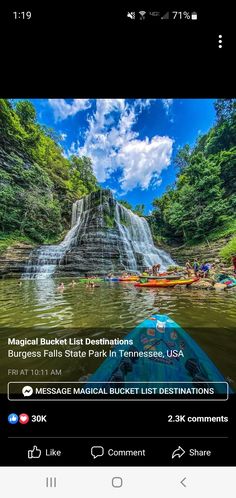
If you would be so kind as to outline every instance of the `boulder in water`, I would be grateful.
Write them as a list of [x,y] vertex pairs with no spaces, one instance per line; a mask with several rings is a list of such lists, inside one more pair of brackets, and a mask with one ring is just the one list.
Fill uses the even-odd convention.
[[212,282],[210,280],[206,279],[201,279],[197,281],[192,283],[191,286],[191,288],[204,289],[209,290],[207,289],[212,289],[214,288]]
[[219,283],[215,283],[214,285],[214,289],[217,290],[225,290],[226,286],[227,288],[226,284]]

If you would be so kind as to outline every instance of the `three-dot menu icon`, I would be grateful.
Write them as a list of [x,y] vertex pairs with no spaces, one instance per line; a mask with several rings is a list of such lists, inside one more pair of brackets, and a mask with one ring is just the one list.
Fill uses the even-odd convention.
[[221,49],[223,45],[223,38],[222,34],[219,34],[218,37],[218,48],[220,48]]

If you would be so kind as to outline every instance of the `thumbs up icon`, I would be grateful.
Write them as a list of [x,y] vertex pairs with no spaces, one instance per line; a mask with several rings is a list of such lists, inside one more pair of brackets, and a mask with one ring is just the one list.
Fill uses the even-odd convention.
[[19,418],[17,414],[14,413],[10,413],[12,414],[9,414],[8,418],[8,422],[13,425],[14,425],[18,422]]
[[41,451],[37,446],[33,446],[33,449],[32,450],[28,450],[28,459],[39,458],[40,458],[42,452]]

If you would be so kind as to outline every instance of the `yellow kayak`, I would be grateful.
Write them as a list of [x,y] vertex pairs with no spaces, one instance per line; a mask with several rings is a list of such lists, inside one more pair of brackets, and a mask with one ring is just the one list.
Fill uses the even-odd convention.
[[130,276],[126,277],[119,277],[119,281],[125,282],[129,282],[138,281],[140,277],[138,276]]

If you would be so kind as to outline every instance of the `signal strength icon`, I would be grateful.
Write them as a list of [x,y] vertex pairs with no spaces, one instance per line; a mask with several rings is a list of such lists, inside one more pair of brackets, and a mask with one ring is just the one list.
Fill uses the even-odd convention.
[[169,19],[169,12],[167,12],[160,18],[163,19]]

